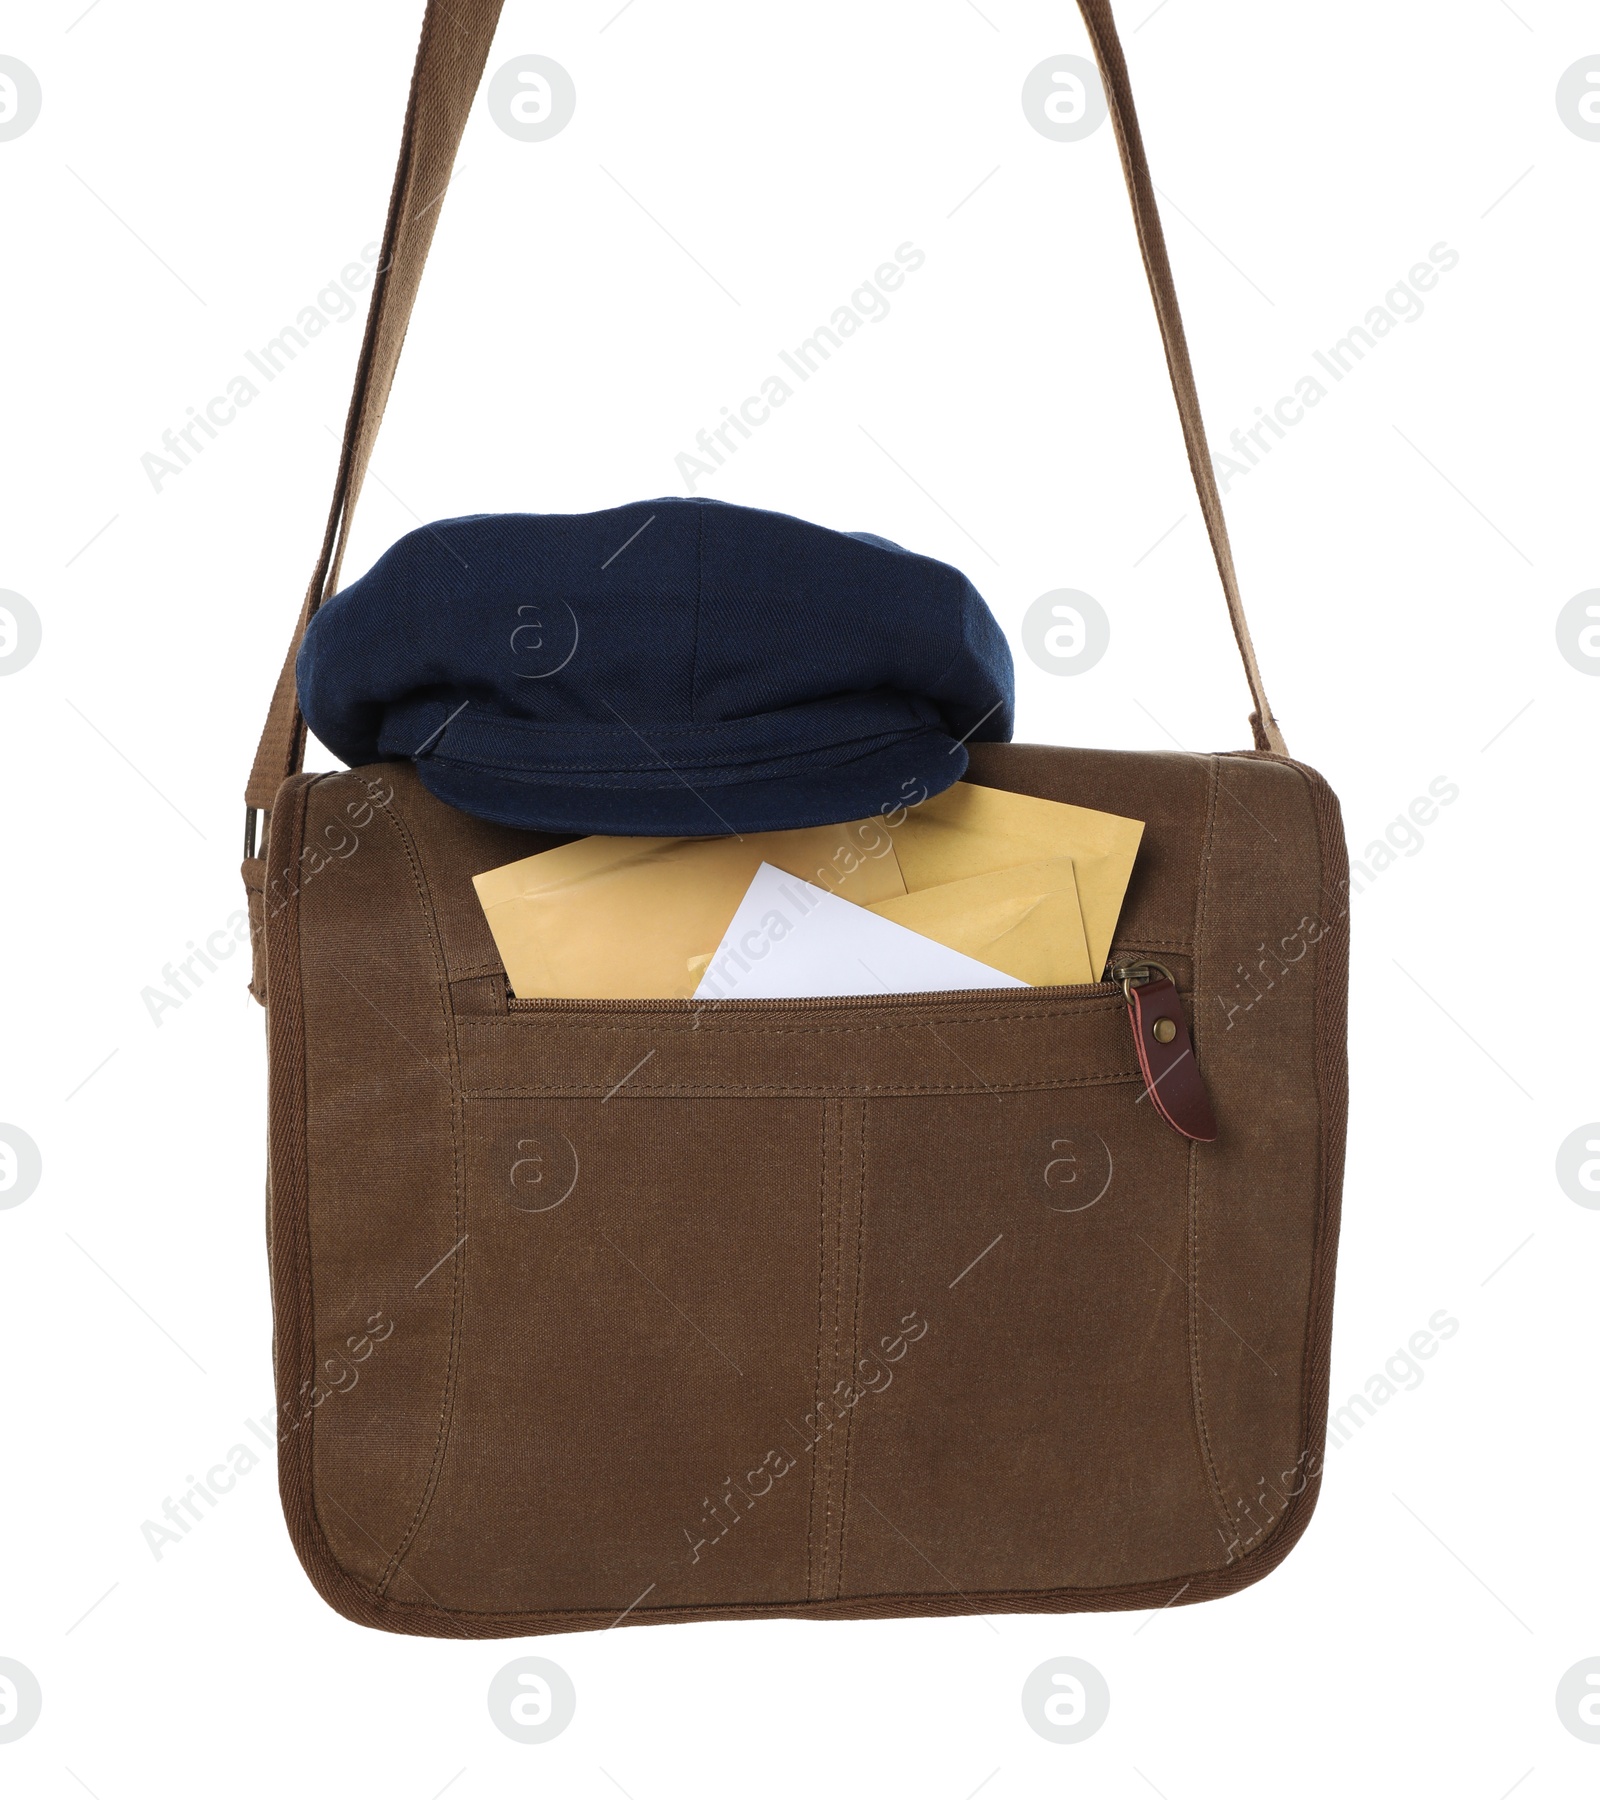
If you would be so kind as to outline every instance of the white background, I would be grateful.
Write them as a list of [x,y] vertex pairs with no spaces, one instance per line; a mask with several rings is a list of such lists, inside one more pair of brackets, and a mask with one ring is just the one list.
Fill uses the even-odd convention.
[[[1357,1391],[1441,1307],[1460,1331],[1329,1460],[1317,1519],[1284,1568],[1234,1599],[1147,1615],[693,1626],[467,1646],[364,1632],[326,1609],[294,1562],[265,1463],[157,1562],[140,1528],[272,1404],[263,1230],[264,1049],[241,958],[154,1025],[140,993],[236,911],[243,777],[321,530],[360,322],[333,325],[159,493],[140,464],[381,231],[419,7],[340,0],[245,6],[12,0],[0,39],[43,83],[39,123],[0,148],[4,334],[0,578],[43,617],[39,657],[0,686],[5,858],[0,1114],[41,1146],[39,1190],[0,1217],[0,1648],[42,1681],[42,1721],[0,1754],[7,1794],[616,1794],[1207,1795],[1439,1791],[1464,1796],[1593,1794],[1600,1756],[1557,1719],[1557,1679],[1600,1648],[1594,1397],[1600,1222],[1556,1183],[1557,1146],[1600,1112],[1596,1090],[1594,681],[1557,654],[1555,615],[1596,574],[1594,347],[1599,150],[1557,117],[1557,78],[1600,46],[1600,17],[1576,0],[1119,4],[1213,440],[1255,419],[1440,241],[1460,264],[1227,498],[1259,652],[1292,751],[1329,776],[1356,856],[1440,776],[1461,793],[1354,902],[1351,1132],[1334,1344],[1334,1401]],[[482,510],[585,510],[684,490],[673,461],[907,239],[927,265],[701,492],[884,534],[968,571],[1018,646],[1021,739],[1141,748],[1241,748],[1247,701],[1188,480],[1109,132],[1052,143],[1022,116],[1027,71],[1087,43],[1072,6],[1040,0],[641,1],[511,0],[488,66],[538,51],[572,72],[577,117],[548,143],[518,143],[475,108],[361,513],[350,575],[417,520]],[[1021,656],[1017,622],[1036,595],[1066,585],[1096,595],[1112,620],[1110,654],[1079,678],[1047,676]],[[484,1705],[491,1675],[528,1650],[558,1659],[578,1685],[576,1722],[545,1747],[509,1742]],[[1083,1745],[1049,1745],[1022,1718],[1023,1678],[1057,1654],[1090,1659],[1111,1684],[1110,1721]]]

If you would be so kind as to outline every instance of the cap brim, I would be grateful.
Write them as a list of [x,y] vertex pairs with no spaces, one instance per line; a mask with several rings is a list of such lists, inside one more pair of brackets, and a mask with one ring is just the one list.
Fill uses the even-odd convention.
[[574,785],[569,775],[495,771],[438,756],[424,756],[414,763],[422,784],[439,800],[490,823],[549,834],[700,837],[812,827],[889,814],[945,791],[963,776],[968,762],[966,746],[932,726],[850,760],[779,777],[713,785],[695,784],[692,775],[673,781],[668,771],[650,785]]

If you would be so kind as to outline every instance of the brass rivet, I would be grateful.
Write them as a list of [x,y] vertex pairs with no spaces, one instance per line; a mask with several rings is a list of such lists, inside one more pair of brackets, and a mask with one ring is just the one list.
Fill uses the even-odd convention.
[[1177,1030],[1174,1021],[1169,1018],[1162,1017],[1155,1020],[1152,1026],[1152,1033],[1158,1043],[1169,1044],[1176,1038]]

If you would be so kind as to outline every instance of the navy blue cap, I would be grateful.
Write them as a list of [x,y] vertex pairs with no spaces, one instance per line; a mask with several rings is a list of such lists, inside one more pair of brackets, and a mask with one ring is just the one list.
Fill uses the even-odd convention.
[[699,836],[812,826],[879,814],[948,789],[967,768],[966,741],[1008,741],[1013,731],[1014,672],[1006,638],[985,603],[960,571],[867,534],[841,533],[780,514],[703,499],[666,498],[583,515],[488,514],[440,522],[410,533],[314,614],[296,663],[300,708],[316,737],[352,765],[409,758],[436,797],[486,821],[554,833]]

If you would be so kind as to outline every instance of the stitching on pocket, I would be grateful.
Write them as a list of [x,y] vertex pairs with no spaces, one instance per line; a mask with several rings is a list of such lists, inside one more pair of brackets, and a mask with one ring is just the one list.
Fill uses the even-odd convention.
[[[813,1390],[813,1418],[810,1429],[817,1431],[816,1420],[821,1417],[825,1335],[826,1329],[825,1286],[828,1263],[827,1246],[829,1183],[828,1177],[831,1148],[830,1122],[838,1102],[825,1097],[822,1102],[819,1148],[817,1259],[818,1263],[816,1355]],[[823,1473],[824,1460],[819,1437],[813,1441],[812,1477],[808,1505],[806,1559],[807,1596],[811,1599],[819,1598],[816,1571],[818,1541],[816,1527],[818,1488],[825,1480]]]
[[864,1197],[865,1106],[837,1098],[826,1105],[828,1123],[823,1150],[822,1210],[819,1235],[819,1327],[815,1412],[811,1423],[815,1438],[810,1524],[808,1531],[808,1596],[819,1601],[837,1598],[840,1593],[853,1408],[840,1401],[840,1388],[849,1388],[858,1352],[860,1287],[862,1275],[861,1209]]
[[[845,1106],[841,1101],[835,1114],[834,1150],[836,1168],[831,1187],[831,1223],[833,1235],[833,1288],[831,1346],[827,1360],[829,1377],[824,1403],[828,1405],[830,1434],[833,1429],[832,1406],[837,1389],[842,1310],[842,1293],[844,1250],[844,1170]],[[829,1437],[828,1472],[823,1527],[823,1548],[821,1582],[824,1598],[832,1597],[834,1553],[834,1471],[843,1442],[843,1434]]]
[[464,965],[449,971],[448,978],[451,983],[474,980],[491,976],[504,977],[504,964],[496,958],[469,965]]
[[[855,1231],[856,1251],[851,1305],[850,1356],[846,1378],[851,1392],[855,1390],[855,1377],[860,1361],[860,1326],[865,1229],[866,1179],[866,1139],[867,1107],[864,1101],[856,1102],[858,1117],[858,1149],[856,1173]],[[832,1596],[836,1598],[842,1593],[848,1519],[848,1502],[853,1444],[853,1425],[856,1401],[852,1401],[845,1425],[843,1469],[840,1493],[840,1514],[837,1557]]]
[[[873,1095],[896,1096],[1021,1093],[1128,1084],[1143,1084],[1143,1076],[1136,1068],[1078,1077],[1045,1077],[1026,1081],[927,1083],[859,1083],[851,1085],[716,1082],[712,1083],[671,1082],[653,1085],[632,1081],[624,1091],[631,1100],[701,1094],[736,1098],[765,1095],[829,1098],[866,1098]],[[464,1098],[475,1101],[544,1097],[557,1098],[585,1098],[604,1095],[614,1090],[597,1083],[566,1085],[525,1085],[502,1088],[475,1088],[464,1091]]]

